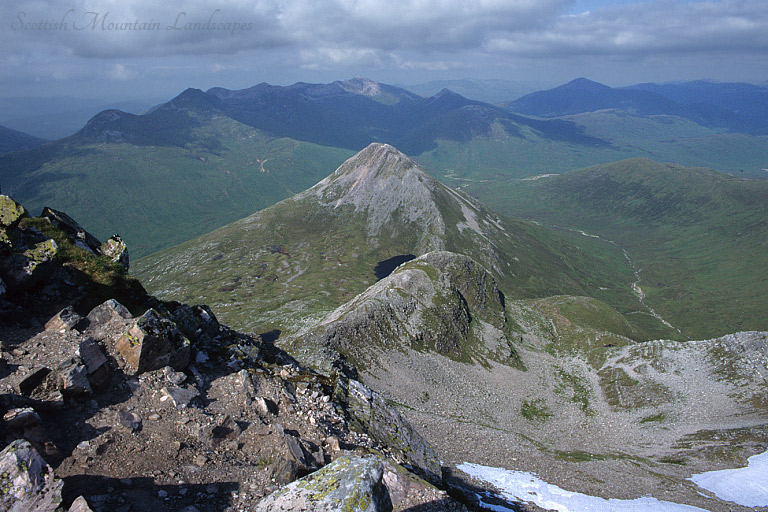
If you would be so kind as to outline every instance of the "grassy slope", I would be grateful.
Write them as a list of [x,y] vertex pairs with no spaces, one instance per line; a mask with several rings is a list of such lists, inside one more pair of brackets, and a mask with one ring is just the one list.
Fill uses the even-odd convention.
[[768,168],[768,137],[720,133],[675,116],[637,116],[617,111],[600,111],[561,118],[582,126],[586,135],[609,141],[610,145],[588,145],[554,141],[538,136],[530,130],[524,130],[521,137],[511,136],[497,128],[490,137],[477,137],[467,142],[438,141],[437,148],[423,153],[416,158],[419,163],[454,186],[462,182],[493,181],[551,173],[560,173],[588,166],[636,157],[643,157],[693,166],[703,166],[742,176],[768,177],[764,169]]
[[532,181],[520,180],[492,186],[477,184],[467,187],[498,210],[548,223],[582,229],[614,241],[626,249],[640,269],[641,287],[647,295],[646,302],[690,337],[701,338],[747,329],[768,329],[764,305],[768,296],[768,181],[735,178],[708,170],[658,164],[647,160],[634,159],[573,172],[566,175]]
[[[196,129],[195,138],[184,146],[139,146],[123,143],[77,145],[65,140],[49,145],[39,162],[8,160],[0,163],[7,174],[26,165],[30,168],[23,181],[11,187],[15,199],[34,213],[47,206],[68,212],[102,240],[118,231],[127,242],[132,256],[139,257],[194,237],[268,206],[313,184],[350,155],[349,151],[269,136],[225,118],[218,118],[210,124]],[[216,140],[218,148],[209,151],[210,140]],[[22,158],[24,154],[15,154],[14,158]],[[266,172],[260,172],[262,162]]]
[[[396,255],[414,253],[409,231],[413,226],[401,225],[396,233],[384,232],[379,239],[387,241],[374,247],[367,238],[364,219],[360,214],[323,208],[309,202],[290,199],[204,236],[143,259],[134,267],[149,290],[164,298],[211,304],[227,323],[252,332],[275,330],[294,332],[354,297],[375,281],[374,268],[378,262]],[[505,220],[504,224],[507,235],[495,241],[496,248],[509,265],[507,274],[500,279],[500,287],[510,299],[547,296],[557,294],[590,295],[609,303],[624,314],[642,309],[631,292],[632,272],[622,253],[613,246],[566,231],[555,231],[527,222]],[[644,320],[636,326],[639,339],[673,334],[658,323]],[[470,255],[478,248],[467,246],[469,239],[449,230],[446,249]],[[458,209],[447,204],[439,204],[447,225],[465,220]]]

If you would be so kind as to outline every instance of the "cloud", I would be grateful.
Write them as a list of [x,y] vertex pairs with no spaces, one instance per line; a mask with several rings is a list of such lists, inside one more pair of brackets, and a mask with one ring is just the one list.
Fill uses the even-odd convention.
[[559,17],[557,22],[543,30],[504,34],[490,40],[485,47],[489,52],[531,57],[598,56],[627,57],[640,57],[668,54],[682,54],[699,55],[734,52],[758,53],[768,51],[768,3],[761,0],[728,0],[717,2],[684,2],[667,0],[630,5]]
[[768,3],[764,0],[675,0],[619,1],[613,6],[576,14],[580,0],[189,0],[180,4],[150,0],[24,0],[0,3],[0,86],[29,82],[107,80],[124,82],[154,80],[169,89],[172,81],[184,87],[197,76],[216,75],[217,85],[229,85],[225,80],[265,80],[264,72],[303,79],[307,76],[340,77],[367,74],[392,77],[399,82],[403,74],[460,73],[464,76],[527,72],[577,76],[587,73],[582,69],[603,69],[624,62],[624,77],[630,63],[653,64],[664,59],[667,71],[707,69],[706,60],[719,56],[722,76],[737,71],[755,76],[768,59]]

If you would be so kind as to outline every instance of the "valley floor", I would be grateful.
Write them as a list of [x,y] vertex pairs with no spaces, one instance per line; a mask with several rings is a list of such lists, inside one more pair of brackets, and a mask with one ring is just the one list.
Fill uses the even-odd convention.
[[744,466],[748,457],[764,451],[768,445],[768,419],[764,406],[748,406],[760,402],[765,372],[764,349],[748,350],[751,370],[731,368],[730,381],[712,378],[721,369],[711,355],[719,352],[723,363],[731,350],[752,345],[759,347],[765,333],[746,333],[704,342],[652,342],[613,350],[602,365],[594,369],[583,357],[527,349],[520,354],[528,370],[523,371],[491,362],[489,367],[456,362],[435,354],[391,352],[380,358],[384,367],[366,375],[365,380],[401,404],[401,412],[435,447],[444,462],[452,468],[466,462],[530,472],[563,489],[606,498],[632,499],[647,496],[717,512],[749,509],[722,501],[687,479],[695,473]]

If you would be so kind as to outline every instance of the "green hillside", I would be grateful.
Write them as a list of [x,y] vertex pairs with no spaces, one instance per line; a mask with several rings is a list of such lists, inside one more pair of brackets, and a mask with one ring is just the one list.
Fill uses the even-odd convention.
[[[227,323],[252,331],[261,332],[277,329],[293,333],[357,295],[377,280],[376,265],[393,257],[408,255],[417,256],[433,250],[448,250],[473,257],[497,277],[501,289],[510,298],[543,297],[556,294],[588,295],[607,302],[624,314],[644,309],[631,292],[633,273],[622,253],[611,245],[567,232],[557,232],[531,223],[500,218],[477,202],[433,180],[402,154],[387,145],[371,145],[313,188],[244,219],[199,238],[138,261],[136,271],[151,291],[165,298],[213,304]],[[635,323],[646,337],[675,334],[641,313]]]
[[416,160],[438,178],[453,186],[475,181],[502,181],[508,178],[520,178],[552,173],[562,173],[592,165],[608,163],[629,158],[640,157],[692,166],[708,167],[739,176],[768,177],[768,137],[731,133],[722,133],[679,117],[666,115],[640,116],[617,110],[604,110],[559,118],[583,129],[583,134],[597,140],[604,140],[605,144],[576,144],[561,140],[554,140],[526,127],[517,133],[510,134],[498,123],[488,136],[480,136],[461,142],[443,139],[436,142],[438,147],[415,156]]
[[133,256],[139,257],[192,238],[261,209],[310,186],[350,155],[350,151],[269,136],[224,117],[217,117],[192,129],[179,144],[134,144],[126,142],[98,142],[75,136],[48,144],[32,152],[11,154],[0,158],[0,184],[30,211],[35,212],[46,206],[66,211],[87,224],[96,237],[104,239],[117,232],[126,240]]
[[765,307],[768,292],[768,181],[734,177],[706,169],[689,168],[642,159],[631,159],[536,180],[514,180],[504,184],[469,183],[465,189],[479,196],[491,206],[508,214],[584,231],[611,241],[627,251],[639,273],[639,285],[645,295],[645,302],[686,335],[699,338],[743,330],[768,329]]

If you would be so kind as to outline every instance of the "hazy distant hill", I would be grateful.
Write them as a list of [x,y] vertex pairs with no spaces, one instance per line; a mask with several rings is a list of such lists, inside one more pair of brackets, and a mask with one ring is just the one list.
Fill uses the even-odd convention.
[[421,96],[428,97],[433,95],[444,89],[448,89],[470,99],[494,104],[515,99],[538,90],[542,87],[532,82],[528,82],[496,79],[461,79],[459,80],[436,80],[424,83],[404,85],[402,87]]
[[46,142],[46,141],[25,133],[2,126],[0,126],[0,153],[6,153],[16,151],[22,151],[36,147]]
[[[545,117],[555,117],[609,109],[620,109],[641,115],[673,115],[691,120],[703,126],[741,132],[760,134],[768,134],[768,123],[762,115],[746,114],[743,105],[752,98],[759,98],[758,109],[765,105],[768,92],[756,86],[750,87],[750,97],[744,94],[744,84],[720,84],[716,87],[678,86],[657,86],[649,84],[617,89],[581,77],[555,88],[527,95],[505,104],[510,111],[530,115]],[[726,90],[725,99],[710,101]]]
[[62,97],[40,98],[0,98],[0,123],[44,139],[53,140],[69,136],[79,131],[89,119],[100,112],[109,109],[118,109],[126,112],[139,113],[160,101],[156,100],[137,100],[108,103],[103,100],[84,98]]
[[76,134],[29,151],[0,156],[0,181],[2,188],[34,213],[46,206],[62,209],[87,222],[96,236],[104,239],[117,232],[127,241],[134,256],[141,256],[201,234],[272,204],[311,185],[346,158],[350,152],[268,135],[231,119],[205,102],[203,92],[190,90],[147,115],[139,116],[113,110],[103,112],[93,118]]
[[740,127],[743,131],[764,133],[768,124],[768,87],[742,83],[725,83],[699,80],[695,81],[667,84],[642,83],[632,86],[628,89],[649,91],[658,94],[678,103],[693,106],[710,105],[726,111],[741,119],[744,125]]

